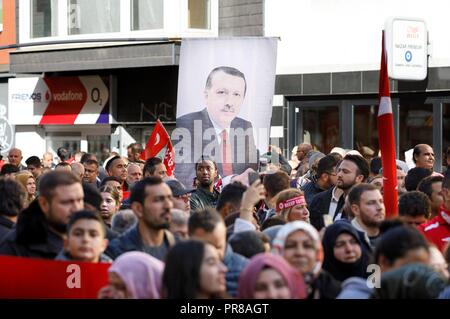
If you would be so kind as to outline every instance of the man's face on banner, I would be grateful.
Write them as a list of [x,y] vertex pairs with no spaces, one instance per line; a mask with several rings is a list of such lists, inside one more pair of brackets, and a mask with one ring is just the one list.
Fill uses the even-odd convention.
[[243,78],[225,73],[221,71],[219,71],[213,75],[210,88],[205,90],[205,99],[208,113],[212,120],[223,128],[228,128],[232,120],[238,115],[245,96],[245,82]]

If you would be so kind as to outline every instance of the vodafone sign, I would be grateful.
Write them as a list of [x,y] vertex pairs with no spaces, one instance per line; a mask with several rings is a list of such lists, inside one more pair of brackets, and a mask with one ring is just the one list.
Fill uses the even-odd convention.
[[98,76],[81,76],[79,77],[59,77],[41,78],[37,77],[27,78],[15,78],[9,80],[8,94],[9,96],[9,120],[11,124],[18,125],[41,124],[39,125],[58,124],[72,125],[75,124],[106,124],[110,123],[109,114],[109,91],[103,80]]

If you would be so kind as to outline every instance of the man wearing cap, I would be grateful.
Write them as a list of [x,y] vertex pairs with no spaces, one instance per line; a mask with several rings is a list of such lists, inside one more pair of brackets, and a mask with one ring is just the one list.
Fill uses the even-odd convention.
[[191,197],[192,189],[186,189],[186,187],[179,181],[175,179],[171,179],[164,182],[171,188],[173,196],[172,198],[173,208],[175,209],[179,209],[189,214],[190,214],[191,210],[190,201]]

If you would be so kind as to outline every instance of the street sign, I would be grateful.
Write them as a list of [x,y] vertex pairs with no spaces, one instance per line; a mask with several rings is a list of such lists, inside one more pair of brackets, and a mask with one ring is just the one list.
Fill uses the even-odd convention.
[[427,48],[428,43],[427,38],[427,28],[424,20],[416,18],[403,18],[396,17],[390,18],[386,21],[385,30],[386,47],[388,56],[388,72],[390,78],[398,80],[408,80],[417,81],[424,80],[427,76],[428,61],[427,56],[428,55]]

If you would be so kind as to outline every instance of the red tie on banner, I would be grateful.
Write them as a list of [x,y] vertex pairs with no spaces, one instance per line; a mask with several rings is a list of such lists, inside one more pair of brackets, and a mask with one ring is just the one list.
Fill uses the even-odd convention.
[[15,299],[96,299],[99,290],[108,284],[108,269],[111,264],[105,263],[88,263],[69,261],[60,261],[17,257],[5,256],[0,256],[0,299],[8,298]]
[[227,176],[232,175],[233,171],[232,172],[231,150],[231,146],[229,142],[227,130],[223,130],[220,135],[222,140],[222,174],[223,176]]
[[141,154],[141,159],[146,160],[153,157],[157,157],[163,158],[163,162],[166,167],[168,176],[172,176],[175,168],[175,155],[171,141],[169,135],[162,124],[159,119],[158,119],[154,128],[147,142],[145,149]]
[[384,30],[382,36],[382,48],[381,63],[379,85],[379,95],[378,126],[378,133],[382,162],[384,196],[384,202],[386,209],[386,217],[395,217],[398,213],[398,203],[396,161],[395,141],[394,132],[392,107],[390,95],[387,61],[387,57],[384,40]]

